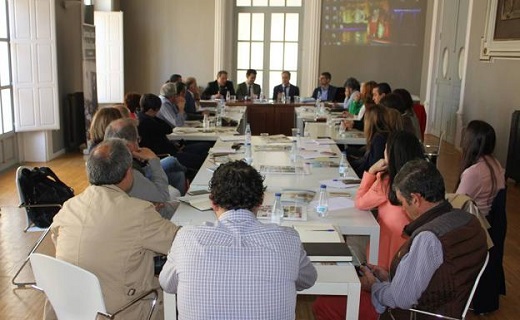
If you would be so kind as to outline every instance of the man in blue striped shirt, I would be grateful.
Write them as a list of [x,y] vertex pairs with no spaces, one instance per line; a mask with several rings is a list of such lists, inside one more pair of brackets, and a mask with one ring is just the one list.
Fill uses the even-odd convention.
[[179,319],[197,320],[202,319],[281,319],[295,319],[296,291],[311,287],[316,281],[317,273],[303,249],[297,232],[293,229],[272,224],[263,224],[256,219],[256,211],[262,203],[265,189],[262,176],[252,167],[241,161],[236,161],[222,165],[215,171],[210,183],[211,192],[210,196],[218,221],[204,226],[187,226],[180,230],[173,244],[166,263],[159,277],[160,284],[166,292],[176,293]]

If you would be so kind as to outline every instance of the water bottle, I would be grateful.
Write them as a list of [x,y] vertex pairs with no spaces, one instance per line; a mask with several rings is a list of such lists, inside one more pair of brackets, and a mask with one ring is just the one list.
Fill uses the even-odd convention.
[[298,132],[296,138],[297,146],[297,150],[300,150],[301,148],[301,134],[302,133]]
[[[222,125],[222,115],[224,108],[224,104],[221,100],[217,105],[216,112],[216,127],[221,127]],[[229,90],[228,93],[229,95]]]
[[290,157],[291,161],[297,161],[299,153],[298,151],[299,151],[298,147],[297,140],[293,140],[292,143],[290,154]]
[[265,96],[263,92],[264,91],[261,91],[259,97],[259,101],[261,102],[265,102]]
[[275,193],[275,200],[272,207],[271,216],[271,223],[274,223],[279,225],[282,223],[284,216],[284,211],[281,200],[281,193]]
[[316,212],[319,217],[326,217],[328,212],[328,196],[326,188],[326,185],[321,185],[320,188],[319,197],[318,202],[316,206]]
[[246,143],[245,146],[245,154],[244,159],[247,164],[251,165],[251,164],[253,160],[251,147],[251,143]]
[[319,98],[316,100],[315,107],[315,114],[317,118],[319,115],[321,103],[321,101]]
[[247,143],[251,143],[251,130],[250,125],[251,124],[247,123],[245,131],[245,141],[246,145]]
[[204,114],[203,121],[203,131],[209,131],[210,127],[209,117],[208,114]]
[[281,97],[280,99],[282,104],[285,104],[286,102],[286,97],[284,92],[281,93]]
[[346,152],[342,152],[341,157],[339,164],[339,176],[342,177],[346,177],[348,173],[348,166]]
[[228,101],[229,102],[231,97],[229,89],[226,94],[226,101]]

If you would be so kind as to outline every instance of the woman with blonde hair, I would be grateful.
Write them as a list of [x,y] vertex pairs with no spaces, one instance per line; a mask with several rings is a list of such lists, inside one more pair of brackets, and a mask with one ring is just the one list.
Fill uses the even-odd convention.
[[105,107],[103,108],[99,108],[95,113],[92,120],[89,131],[90,141],[89,151],[90,151],[101,142],[104,140],[104,137],[107,126],[113,121],[124,117],[122,115],[118,108],[112,107]]

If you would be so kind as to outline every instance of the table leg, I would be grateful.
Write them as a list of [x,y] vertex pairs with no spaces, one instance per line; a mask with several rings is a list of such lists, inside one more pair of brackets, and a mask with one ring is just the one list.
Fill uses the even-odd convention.
[[348,285],[347,307],[346,308],[346,320],[358,320],[359,315],[360,293],[361,289],[361,285],[358,281],[358,283],[352,283]]

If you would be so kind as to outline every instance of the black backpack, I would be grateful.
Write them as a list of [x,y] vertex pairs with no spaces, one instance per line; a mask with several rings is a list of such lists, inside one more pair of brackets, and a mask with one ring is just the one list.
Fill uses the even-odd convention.
[[[31,170],[26,168],[22,169],[21,174],[19,178],[19,182],[24,201],[23,205],[33,205],[56,204],[62,205],[67,200],[74,196],[74,192],[72,188],[63,183],[49,167],[36,167]],[[50,226],[54,217],[61,208],[57,206],[53,207],[26,207],[29,218],[37,227],[46,228]]]

